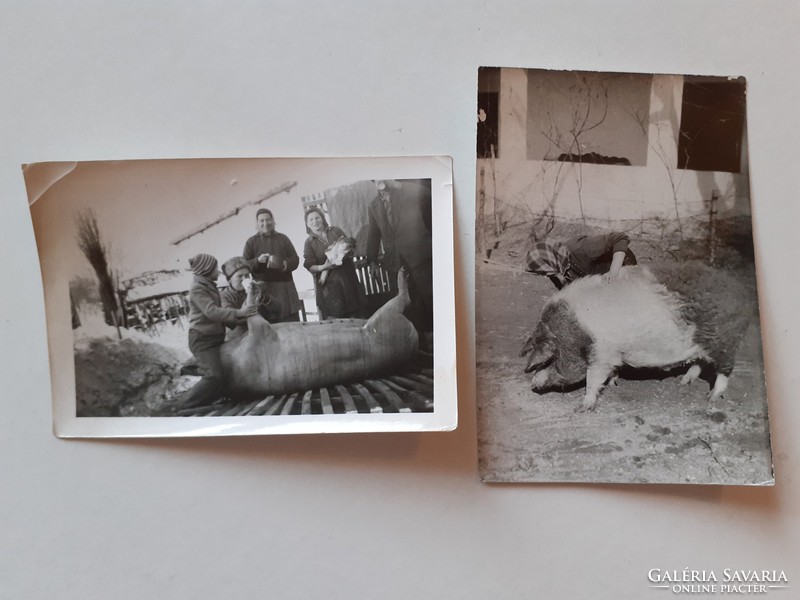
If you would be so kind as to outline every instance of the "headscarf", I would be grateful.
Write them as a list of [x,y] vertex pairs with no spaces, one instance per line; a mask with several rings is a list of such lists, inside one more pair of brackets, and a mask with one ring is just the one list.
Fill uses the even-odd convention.
[[217,259],[208,254],[200,253],[189,259],[189,264],[192,271],[195,275],[207,277],[212,273],[217,266]]
[[548,276],[554,276],[561,280],[567,281],[571,281],[572,277],[567,276],[571,265],[569,249],[563,243],[557,242],[540,242],[535,244],[528,252],[526,256],[526,270],[538,274]]

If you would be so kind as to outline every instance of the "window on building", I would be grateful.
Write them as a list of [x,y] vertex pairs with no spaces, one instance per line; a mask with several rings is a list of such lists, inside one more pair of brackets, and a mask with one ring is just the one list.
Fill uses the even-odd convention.
[[647,160],[650,102],[652,75],[565,71],[528,70],[527,155],[528,160],[545,160],[588,163],[645,166]]
[[741,171],[742,147],[745,123],[745,79],[741,78],[733,80],[704,77],[686,77],[684,81],[678,152],[678,168],[699,171],[713,171],[737,173]]
[[489,158],[499,156],[498,147],[500,73],[500,68],[488,67],[480,67],[478,74],[478,113],[477,136],[477,158]]

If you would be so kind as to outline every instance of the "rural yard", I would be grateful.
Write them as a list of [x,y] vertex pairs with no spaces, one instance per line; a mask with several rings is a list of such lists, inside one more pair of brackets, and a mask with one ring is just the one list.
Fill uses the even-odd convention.
[[[556,290],[549,280],[522,271],[525,243],[519,232],[507,231],[488,265],[479,259],[476,274],[476,360],[480,475],[484,481],[680,483],[739,483],[757,485],[771,481],[771,458],[761,343],[757,315],[752,316],[738,353],[726,395],[711,404],[705,399],[710,389],[706,374],[690,385],[679,384],[685,369],[665,373],[621,371],[617,386],[609,386],[602,394],[594,412],[574,412],[583,397],[583,385],[570,391],[539,394],[531,391],[530,374],[524,373],[526,358],[518,357],[522,344],[539,320],[544,303]],[[633,238],[632,247],[640,249],[640,264],[647,264],[649,258],[665,259],[661,253]]]

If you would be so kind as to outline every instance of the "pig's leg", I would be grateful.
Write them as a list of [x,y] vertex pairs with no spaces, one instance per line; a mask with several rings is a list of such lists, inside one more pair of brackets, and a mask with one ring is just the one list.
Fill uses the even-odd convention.
[[712,360],[717,372],[714,386],[708,396],[708,401],[712,402],[722,397],[727,389],[728,379],[734,369],[736,350],[741,341],[742,334],[746,329],[746,320],[741,319],[735,322],[735,331],[739,331],[738,335],[731,333],[725,340],[721,341],[719,347],[714,349],[710,354]]
[[364,326],[368,331],[375,331],[381,329],[380,324],[383,321],[391,321],[396,319],[396,315],[403,315],[404,310],[409,306],[411,302],[408,289],[408,284],[407,280],[408,274],[405,269],[401,269],[398,273],[397,283],[398,285],[398,291],[397,295],[385,304],[374,314],[370,318]]
[[716,377],[715,383],[713,388],[708,396],[708,401],[712,402],[722,397],[727,389],[728,381],[728,376],[722,373],[718,373]]
[[693,364],[683,376],[680,381],[681,385],[686,385],[690,384],[696,380],[699,376],[701,372],[701,368],[699,364]]
[[415,356],[419,347],[419,335],[413,324],[404,316],[403,312],[410,303],[407,280],[407,273],[402,269],[398,275],[398,293],[369,318],[363,326],[367,338],[375,348],[389,346],[393,348],[396,356]]
[[[272,327],[266,319],[257,313],[247,319],[247,324],[246,333],[252,334],[251,337],[257,337],[263,341],[276,339],[277,335]],[[253,306],[259,306],[261,299],[261,292],[259,286],[252,280],[247,280],[244,285],[247,291],[246,298],[242,307]]]
[[582,403],[576,410],[577,412],[592,411],[595,409],[597,399],[605,383],[613,373],[613,369],[610,366],[602,364],[591,365],[587,370],[585,395]]

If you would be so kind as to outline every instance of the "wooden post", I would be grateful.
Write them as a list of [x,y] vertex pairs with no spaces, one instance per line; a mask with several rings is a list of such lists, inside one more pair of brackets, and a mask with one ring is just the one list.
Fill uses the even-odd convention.
[[76,301],[73,293],[71,288],[69,294],[71,309],[72,330],[79,328],[81,325],[80,315],[79,314]]
[[502,229],[501,227],[497,204],[496,174],[495,159],[495,147],[493,143],[490,147],[491,161],[490,163],[491,167],[491,172],[493,183],[493,204],[494,230],[495,238],[499,238]]
[[485,226],[484,222],[485,216],[485,201],[486,197],[485,188],[485,167],[480,167],[479,186],[479,199],[477,217],[476,221],[477,235],[476,243],[478,252],[481,257],[484,258],[485,245]]
[[712,192],[709,211],[709,263],[712,267],[715,263],[716,245],[716,220],[715,216],[717,213],[717,203],[719,199],[719,192],[715,188]]
[[123,340],[122,339],[121,331],[117,316],[117,311],[112,309],[111,313],[113,324],[116,329],[117,334],[119,340]]
[[128,310],[126,298],[127,294],[127,290],[123,289],[117,289],[117,295],[118,303],[121,314],[122,320],[122,326],[128,329]]

